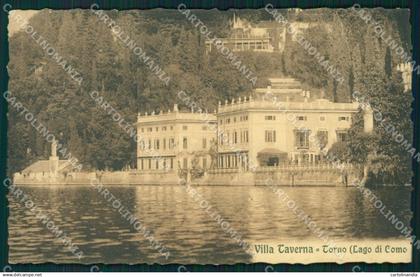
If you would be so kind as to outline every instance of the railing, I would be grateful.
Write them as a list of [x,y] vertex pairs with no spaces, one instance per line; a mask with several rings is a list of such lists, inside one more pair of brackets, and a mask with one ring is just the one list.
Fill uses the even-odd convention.
[[[353,168],[353,165],[349,164],[343,164],[343,166],[338,166],[331,163],[321,163],[319,164],[306,164],[302,165],[288,164],[283,164],[275,166],[261,166],[252,171],[257,173],[267,172],[290,171],[296,171],[331,170],[349,170]],[[252,170],[248,170],[241,168],[218,168],[214,169],[208,170],[208,174],[222,174],[231,173],[250,172]]]
[[239,109],[254,108],[275,109],[279,109],[279,102],[282,106],[282,110],[297,110],[316,109],[340,111],[349,111],[354,112],[357,110],[358,104],[356,103],[340,103],[332,102],[325,100],[321,100],[309,102],[289,102],[285,101],[275,102],[267,100],[250,99],[244,102],[232,102],[230,101],[224,104],[219,106],[219,112],[225,112],[234,111]]
[[311,170],[328,170],[335,169],[339,170],[344,169],[348,169],[352,168],[352,164],[346,164],[345,163],[344,168],[340,166],[337,166],[331,163],[324,163],[320,164],[314,164],[292,165],[287,165],[269,166],[259,167],[255,170],[258,172],[269,172],[273,171],[290,170],[302,171]]

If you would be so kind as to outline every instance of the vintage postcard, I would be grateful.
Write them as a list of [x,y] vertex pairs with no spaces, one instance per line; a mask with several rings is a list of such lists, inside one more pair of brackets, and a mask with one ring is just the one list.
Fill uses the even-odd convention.
[[2,94],[8,104],[8,178],[2,183],[9,188],[8,246],[10,263],[153,264],[183,264],[288,263],[293,264],[366,262],[371,263],[410,263],[413,251],[420,249],[420,244],[412,233],[411,218],[412,163],[420,161],[420,154],[412,145],[413,133],[411,75],[419,74],[420,68],[412,59],[410,13],[408,9],[369,9],[358,5],[345,9],[277,9],[269,4],[258,10],[197,10],[181,4],[175,9],[127,10],[105,10],[98,4],[92,4],[90,9],[58,10],[10,10],[8,27],[10,60],[8,65],[9,89]]

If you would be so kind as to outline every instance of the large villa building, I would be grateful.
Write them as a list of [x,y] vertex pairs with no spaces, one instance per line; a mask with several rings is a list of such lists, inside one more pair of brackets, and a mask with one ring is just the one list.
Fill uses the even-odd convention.
[[144,171],[153,170],[171,170],[181,168],[190,168],[194,165],[192,163],[195,157],[200,167],[205,168],[209,168],[211,163],[210,150],[212,139],[215,139],[216,121],[216,116],[212,114],[206,114],[190,112],[181,112],[175,103],[173,111],[169,111],[165,113],[138,115],[137,130],[138,137],[137,156],[137,168]]
[[[219,104],[216,114],[185,112],[179,111],[176,105],[173,111],[165,113],[139,115],[137,124],[137,128],[140,139],[138,144],[137,157],[138,164],[137,168],[141,171],[184,168],[191,168],[194,158],[202,168],[208,169],[211,164],[213,168],[240,168],[245,170],[252,166],[260,167],[267,166],[274,166],[291,163],[298,164],[315,164],[321,162],[326,151],[337,141],[346,141],[347,131],[351,125],[352,115],[358,111],[358,103],[337,103],[321,98],[311,97],[311,92],[301,89],[299,82],[291,78],[281,78],[271,79],[269,87],[256,89],[252,96],[235,99]],[[365,111],[364,121],[365,131],[370,132],[373,127],[373,116],[371,112]],[[216,142],[216,156],[211,153],[211,141]]]

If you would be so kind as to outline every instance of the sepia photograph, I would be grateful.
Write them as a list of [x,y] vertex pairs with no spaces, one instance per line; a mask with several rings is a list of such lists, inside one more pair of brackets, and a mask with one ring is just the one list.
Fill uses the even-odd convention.
[[[101,264],[224,265],[260,263],[272,264],[357,263],[412,263],[413,251],[420,251],[420,244],[412,229],[413,164],[420,162],[420,154],[413,144],[414,130],[412,76],[420,74],[420,68],[412,58],[413,52],[409,9],[365,8],[360,3],[347,8],[279,9],[270,3],[259,9],[194,9],[182,3],[173,9],[106,9],[94,2],[88,9],[55,9],[21,10],[5,5],[2,10],[8,10],[8,88],[2,95],[7,104],[7,177],[2,184],[8,188],[8,260],[10,265],[51,263],[97,265]],[[190,271],[181,265],[177,271]]]

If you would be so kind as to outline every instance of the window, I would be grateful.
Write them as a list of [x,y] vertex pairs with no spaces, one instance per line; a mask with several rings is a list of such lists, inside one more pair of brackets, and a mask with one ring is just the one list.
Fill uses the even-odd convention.
[[159,169],[159,161],[157,158],[155,162],[156,169]]
[[166,150],[166,138],[164,138],[163,141],[163,149]]
[[219,122],[221,126],[223,124],[223,120],[221,120]]
[[173,130],[173,126],[170,126],[170,130]]
[[297,116],[297,120],[302,121],[306,121],[307,119],[307,117],[305,116]]
[[163,128],[162,126],[162,131],[166,131],[167,129],[167,127],[165,125]]
[[188,145],[187,144],[187,139],[185,136],[183,139],[183,149],[187,149]]
[[159,128],[157,127],[156,126],[155,131],[158,132]]
[[203,157],[202,162],[203,168],[207,168],[207,158],[205,157]]
[[233,143],[236,144],[237,142],[237,133],[235,130],[233,133]]
[[148,159],[148,169],[151,169],[151,159]]
[[265,120],[276,120],[276,117],[272,115],[267,115],[269,116],[265,116]]
[[244,133],[244,137],[245,143],[248,143],[248,130],[245,130]]
[[173,158],[170,158],[170,168],[173,169]]
[[141,140],[139,143],[139,149],[141,150],[145,150],[145,144],[144,140]]
[[307,131],[296,131],[295,134],[295,146],[298,148],[309,148],[309,131],[305,130]]
[[219,140],[219,144],[222,145],[223,145],[224,138],[224,134],[222,130],[221,132],[219,132],[218,136]]
[[174,138],[170,138],[169,141],[169,147],[167,148],[172,149],[176,146],[175,145]]
[[202,143],[202,148],[205,149],[206,149],[207,145],[207,141],[206,138],[203,138]]
[[151,139],[149,139],[148,142],[148,149],[151,149],[152,147]]
[[141,159],[141,170],[145,169],[144,168],[144,161],[145,160]]
[[323,149],[328,143],[328,131],[324,130],[321,130],[317,131],[317,143],[320,149]]
[[182,128],[183,130],[187,130],[188,128],[189,127],[184,125]]
[[234,117],[233,120],[234,123],[236,123],[236,117]]
[[202,126],[202,130],[206,131],[207,130],[207,126]]
[[276,131],[274,130],[266,130],[265,133],[265,142],[276,142]]
[[325,121],[325,116],[321,116],[320,119],[320,121]]
[[230,122],[230,118],[227,118],[226,120],[226,124],[229,124]]
[[149,127],[147,130],[148,132],[152,132],[153,128]]
[[183,158],[183,167],[185,170],[188,166],[188,159],[187,158]]
[[349,117],[344,116],[340,116],[338,119],[338,121],[349,121]]
[[141,128],[141,132],[144,133],[144,128]]
[[342,142],[348,141],[347,140],[347,132],[345,131],[336,131],[337,135],[337,141]]
[[160,144],[159,139],[156,139],[155,142],[155,146],[154,144],[155,147],[154,148],[158,150],[160,148]]

